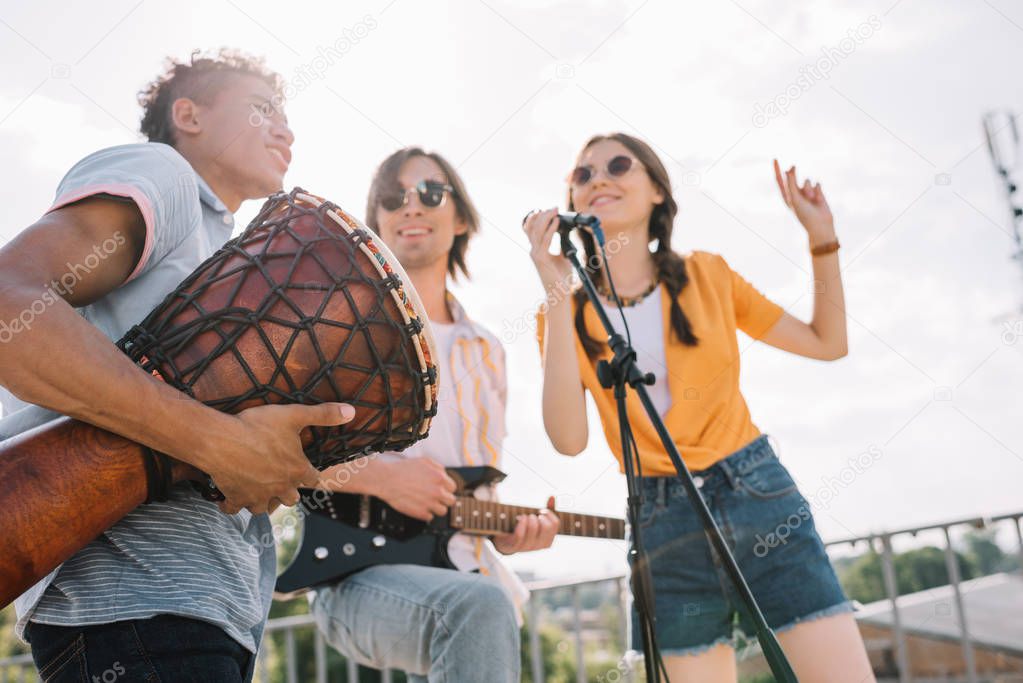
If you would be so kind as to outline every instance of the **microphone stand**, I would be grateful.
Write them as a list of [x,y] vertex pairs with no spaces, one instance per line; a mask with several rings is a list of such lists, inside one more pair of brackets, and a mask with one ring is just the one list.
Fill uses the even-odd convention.
[[626,409],[626,384],[636,392],[661,441],[663,447],[670,458],[709,540],[754,624],[757,638],[765,658],[778,683],[797,683],[797,679],[748,586],[660,415],[649,397],[646,386],[654,384],[654,375],[642,373],[636,365],[636,352],[614,328],[588,274],[579,261],[577,249],[568,236],[568,230],[561,230],[560,237],[562,254],[570,261],[607,334],[613,356],[610,361],[600,361],[597,370],[598,378],[605,389],[613,388],[617,407],[628,495],[628,514],[632,535],[632,547],[629,553],[634,601],[639,617],[648,681],[660,682],[660,656],[656,641],[653,589],[649,572],[649,560],[643,546],[639,521],[642,494],[636,474],[631,445],[631,429]]

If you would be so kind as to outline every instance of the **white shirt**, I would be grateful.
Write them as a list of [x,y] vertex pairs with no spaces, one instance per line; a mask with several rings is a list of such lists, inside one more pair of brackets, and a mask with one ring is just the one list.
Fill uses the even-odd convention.
[[[499,340],[490,332],[468,318],[459,303],[449,293],[448,304],[455,321],[449,324],[430,322],[438,357],[435,361],[439,371],[438,411],[431,423],[429,436],[400,453],[382,453],[379,457],[394,461],[417,457],[428,457],[447,467],[488,465],[500,469],[502,447],[505,434],[505,408],[507,392],[507,380],[504,351]],[[450,540],[448,551],[449,559],[461,571],[476,571],[496,577],[520,612],[529,594],[521,580],[501,562],[499,554],[489,540],[459,533]],[[478,499],[497,500],[495,487],[479,487],[474,494]]]
[[[667,366],[661,288],[664,286],[659,284],[657,288],[636,305],[622,308],[631,334],[632,345],[637,353],[637,367],[645,373],[652,373],[655,377],[655,384],[647,387],[648,395],[662,418],[672,406]],[[613,326],[624,338],[621,316],[614,305],[608,302],[604,302]]]

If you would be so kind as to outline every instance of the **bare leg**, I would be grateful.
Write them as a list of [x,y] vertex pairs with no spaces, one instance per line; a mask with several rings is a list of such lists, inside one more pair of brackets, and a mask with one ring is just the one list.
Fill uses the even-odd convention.
[[737,676],[735,657],[733,648],[725,644],[719,644],[707,651],[696,655],[674,656],[666,656],[664,659],[670,683],[735,683]]
[[875,679],[856,623],[852,614],[846,613],[804,622],[778,634],[778,639],[796,674],[801,683],[873,683]]

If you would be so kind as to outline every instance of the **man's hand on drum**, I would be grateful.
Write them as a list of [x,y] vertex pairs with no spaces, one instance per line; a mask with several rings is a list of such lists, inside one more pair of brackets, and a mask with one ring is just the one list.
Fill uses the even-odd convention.
[[495,548],[500,552],[507,555],[515,553],[545,549],[551,546],[557,534],[560,524],[559,518],[554,514],[555,506],[555,500],[553,496],[548,499],[546,510],[541,510],[539,514],[523,515],[519,517],[513,533],[496,535],[492,538]]
[[272,511],[279,505],[295,505],[299,499],[298,487],[314,487],[319,482],[319,474],[304,454],[300,433],[306,426],[336,426],[349,422],[355,415],[355,409],[348,404],[325,403],[317,405],[269,405],[250,408],[239,413],[226,423],[228,428],[216,442],[210,444],[210,456],[202,460],[202,469],[210,475],[226,499],[219,504],[224,513],[233,514],[244,508],[256,514]]

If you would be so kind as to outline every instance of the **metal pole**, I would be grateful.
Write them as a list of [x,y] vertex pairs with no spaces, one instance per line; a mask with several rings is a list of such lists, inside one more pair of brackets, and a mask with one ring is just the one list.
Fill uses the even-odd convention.
[[909,658],[897,603],[898,592],[894,568],[894,562],[890,534],[881,534],[882,552],[881,557],[883,579],[887,595],[891,603],[893,622],[893,633],[896,643],[896,657],[899,670],[899,683],[910,683],[911,677]]
[[966,615],[960,587],[960,575],[957,558],[951,542],[950,528],[946,526],[943,530],[946,542],[945,555],[949,582],[953,590],[957,614],[959,621],[960,636],[967,674],[968,683],[978,683],[973,646],[969,634]]
[[346,661],[348,683],[358,683],[359,677],[359,668],[357,663],[354,659],[348,658]]
[[622,662],[626,667],[622,677],[626,683],[632,683],[634,679],[632,663],[629,659],[630,644],[629,640],[631,615],[630,594],[627,584],[628,576],[617,579],[618,608],[620,615],[622,647],[623,651]]
[[316,679],[317,683],[327,683],[327,670],[326,655],[325,640],[321,631],[317,627],[315,638],[314,647],[316,666]]
[[616,581],[617,603],[620,619],[620,624],[619,635],[621,642],[623,654],[630,649],[630,645],[628,641],[629,625],[629,621],[630,615],[627,602],[627,589],[625,585],[627,579],[621,578]]
[[573,585],[571,589],[573,608],[574,634],[576,653],[576,677],[577,683],[586,683],[586,676],[583,647],[581,619],[581,610],[579,592],[579,585]]
[[259,670],[259,676],[261,683],[267,683],[268,679],[267,659],[265,646],[266,640],[264,639],[263,647],[260,647],[257,662]]
[[539,615],[537,594],[535,591],[530,594],[529,603],[529,627],[532,676],[533,683],[544,683],[544,675],[540,636],[539,631]]
[[288,683],[297,683],[296,661],[294,628],[289,626],[285,631],[286,663],[286,674]]
[[1020,570],[1023,571],[1023,528],[1021,528],[1021,517],[1017,517],[1013,519],[1018,542],[1020,566]]

